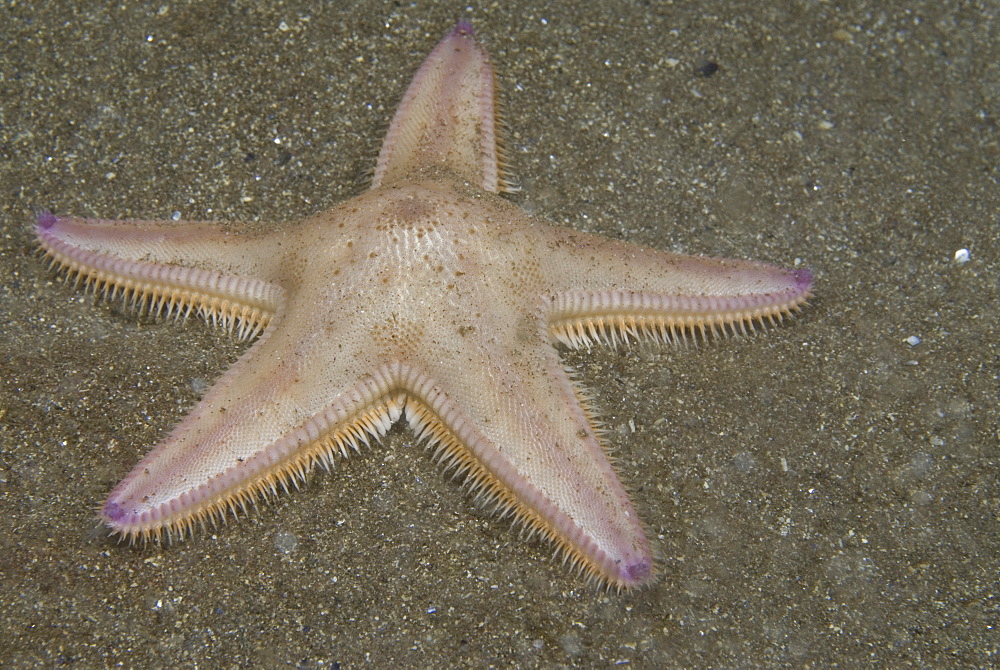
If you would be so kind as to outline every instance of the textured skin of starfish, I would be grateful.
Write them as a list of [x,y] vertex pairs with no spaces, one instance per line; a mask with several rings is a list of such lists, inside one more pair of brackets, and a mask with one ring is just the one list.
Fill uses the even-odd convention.
[[583,390],[561,363],[556,344],[572,348],[645,339],[666,344],[721,333],[744,333],[798,309],[810,295],[811,274],[757,263],[669,254],[558,227],[532,217],[498,194],[509,189],[498,144],[493,71],[469,24],[461,21],[427,57],[404,96],[381,149],[369,191],[288,229],[262,235],[206,223],[83,220],[43,213],[35,224],[38,242],[52,264],[88,288],[160,315],[200,315],[255,341],[176,428],[113,490],[99,513],[104,523],[124,539],[176,539],[299,482],[317,465],[327,466],[385,434],[401,416],[432,447],[437,461],[463,475],[468,488],[530,531],[551,540],[562,557],[592,580],[623,590],[653,579],[653,557],[644,529],[602,446],[600,426]]

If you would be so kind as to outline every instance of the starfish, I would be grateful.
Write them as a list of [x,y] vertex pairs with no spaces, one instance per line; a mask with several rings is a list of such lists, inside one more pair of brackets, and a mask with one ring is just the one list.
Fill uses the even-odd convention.
[[41,213],[36,222],[36,238],[51,264],[86,288],[155,315],[200,316],[254,342],[172,431],[112,491],[98,514],[112,532],[129,541],[175,540],[301,483],[318,464],[326,467],[382,437],[401,416],[433,449],[433,459],[460,474],[469,490],[528,531],[550,540],[561,557],[591,580],[622,591],[649,582],[654,574],[652,551],[642,524],[601,443],[602,430],[587,392],[560,361],[557,344],[575,348],[648,340],[665,344],[752,331],[799,309],[810,295],[811,274],[748,261],[712,259],[666,253],[559,227],[532,217],[499,194],[512,190],[500,147],[492,66],[464,20],[444,38],[421,65],[390,124],[368,191],[288,229],[262,234],[206,223],[89,220]]

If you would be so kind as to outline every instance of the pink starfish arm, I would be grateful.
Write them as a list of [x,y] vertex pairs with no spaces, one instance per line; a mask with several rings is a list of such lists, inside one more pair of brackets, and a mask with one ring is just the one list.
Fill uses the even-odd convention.
[[548,239],[548,291],[552,292],[547,316],[554,335],[568,347],[586,346],[595,341],[611,342],[647,337],[666,342],[676,342],[692,335],[744,333],[758,325],[772,323],[799,309],[811,295],[812,275],[807,269],[791,270],[755,261],[710,258],[675,254],[550,226],[542,232]]
[[143,310],[158,314],[185,316],[196,313],[231,330],[236,326],[239,337],[246,339],[258,334],[277,308],[283,290],[269,280],[274,277],[273,244],[257,236],[225,232],[219,224],[154,221],[121,221],[59,217],[45,211],[39,215],[35,228],[37,242],[51,262],[96,291],[107,290],[112,299],[118,295]]
[[380,152],[371,185],[372,190],[405,180],[442,176],[441,171],[451,174],[445,176],[463,178],[489,192],[512,190],[504,175],[503,158],[496,131],[498,113],[494,88],[494,74],[486,52],[475,43],[473,28],[469,22],[461,21],[434,49],[416,73],[393,118]]
[[[126,538],[184,537],[197,525],[211,523],[292,485],[297,486],[318,463],[330,469],[337,455],[344,456],[385,433],[402,412],[404,398],[398,392],[397,371],[386,366],[367,366],[360,380],[339,390],[317,385],[316,380],[343,372],[309,359],[295,356],[292,347],[301,347],[301,342],[288,343],[298,332],[279,328],[279,315],[261,338],[228,370],[177,427],[145,457],[110,494],[101,511],[101,517],[112,530]],[[365,357],[357,356],[352,362],[360,363]]]
[[[547,325],[541,317],[518,328],[494,325],[486,317],[476,326],[491,335],[489,346],[472,349],[465,343],[449,343],[447,333],[438,339],[434,355],[421,357],[422,365],[441,392],[432,398],[419,388],[408,389],[407,417],[417,434],[428,432],[440,443],[436,457],[446,464],[453,464],[466,475],[467,486],[530,531],[551,540],[564,561],[617,588],[631,588],[648,580],[653,570],[652,554],[638,515],[598,439],[602,429],[596,427],[583,390],[572,382],[550,341]],[[461,402],[452,406],[449,398],[460,398]]]

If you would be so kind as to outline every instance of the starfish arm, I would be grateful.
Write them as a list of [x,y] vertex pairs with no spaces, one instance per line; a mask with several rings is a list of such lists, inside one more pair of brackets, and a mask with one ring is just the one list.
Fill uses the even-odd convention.
[[[337,348],[337,344],[307,336],[279,311],[265,332],[217,382],[169,436],[150,451],[108,496],[99,516],[119,536],[133,540],[185,537],[197,526],[218,522],[263,498],[298,485],[318,463],[330,468],[337,456],[345,456],[382,435],[401,414],[403,405],[395,371],[376,364],[361,351],[347,352],[331,360],[318,358],[316,348]],[[332,379],[344,379],[343,386],[329,388]]]
[[451,354],[424,359],[420,367],[429,371],[423,383],[407,383],[407,418],[418,435],[429,436],[436,445],[436,460],[464,475],[468,489],[529,531],[553,541],[559,555],[590,578],[619,589],[630,589],[651,580],[653,572],[652,554],[641,523],[600,442],[584,393],[571,379],[551,345],[542,319],[536,316],[534,335],[499,324],[473,348],[467,336],[455,335],[453,346],[439,333],[436,344]]
[[243,236],[222,231],[219,226],[205,223],[141,222],[78,219],[43,213],[38,218],[35,230],[39,246],[53,264],[87,287],[113,298],[121,295],[126,302],[152,312],[187,316],[194,312],[231,330],[235,327],[243,339],[258,334],[277,308],[281,291],[274,283],[258,278],[266,276],[267,244],[260,236]]
[[549,250],[556,252],[549,259],[550,308],[548,315],[552,336],[573,349],[598,341],[610,344],[640,338],[670,342],[728,332],[743,334],[761,324],[772,323],[797,310],[811,295],[812,274],[806,269],[790,270],[759,262],[679,255],[562,229],[548,228]]
[[419,69],[400,103],[381,148],[371,185],[372,189],[419,177],[422,171],[442,171],[491,192],[513,190],[505,177],[503,153],[498,141],[497,126],[498,109],[495,98],[494,74],[486,52],[475,43],[471,24],[463,20],[438,44]]

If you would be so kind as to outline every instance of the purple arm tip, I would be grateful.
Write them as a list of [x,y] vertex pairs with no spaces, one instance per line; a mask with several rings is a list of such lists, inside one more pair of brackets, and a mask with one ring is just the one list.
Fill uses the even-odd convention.
[[646,581],[652,573],[652,562],[648,559],[644,558],[638,562],[627,566],[624,572],[632,583],[641,583]]
[[43,230],[47,230],[53,227],[57,221],[57,217],[46,209],[37,213],[36,226]]
[[103,515],[107,521],[116,522],[120,521],[125,517],[125,512],[118,503],[108,501],[105,504],[102,511]]
[[461,19],[456,25],[451,34],[453,36],[459,35],[471,38],[475,37],[475,32],[471,22],[465,19]]
[[813,275],[811,271],[805,268],[793,270],[792,273],[796,280],[797,287],[802,290],[808,290],[811,288],[813,280]]

